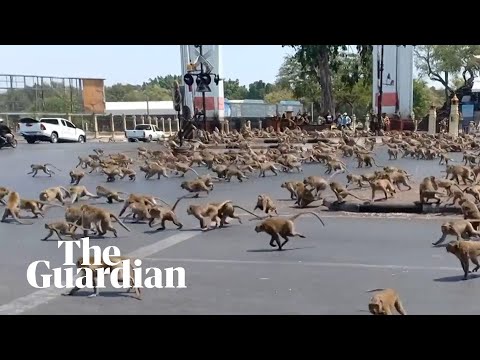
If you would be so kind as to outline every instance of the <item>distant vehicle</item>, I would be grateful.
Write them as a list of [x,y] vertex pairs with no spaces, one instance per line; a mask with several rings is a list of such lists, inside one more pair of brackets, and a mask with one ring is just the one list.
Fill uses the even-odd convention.
[[53,143],[62,142],[75,142],[84,143],[86,140],[86,135],[84,131],[76,127],[73,123],[66,119],[60,118],[42,118],[38,120],[31,118],[24,118],[19,121],[19,132],[25,139],[27,143],[32,144],[38,141],[44,141]]
[[160,140],[165,138],[165,133],[159,130],[155,125],[145,124],[137,124],[134,130],[125,130],[125,136],[129,142],[141,141],[146,142],[150,142],[154,140]]

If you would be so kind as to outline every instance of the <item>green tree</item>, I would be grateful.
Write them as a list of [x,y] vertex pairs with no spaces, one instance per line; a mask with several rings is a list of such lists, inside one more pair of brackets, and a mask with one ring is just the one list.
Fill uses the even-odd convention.
[[[311,76],[316,79],[322,90],[322,107],[325,112],[329,110],[332,114],[335,110],[335,104],[333,84],[333,76],[339,69],[342,64],[341,59],[348,52],[348,45],[288,45],[293,47],[296,51],[295,56],[302,66],[302,72]],[[359,54],[357,72],[351,79],[353,81],[362,78],[368,82],[366,75],[370,66],[371,69],[371,61],[372,45],[357,45],[357,53]]]
[[247,98],[248,92],[247,88],[243,85],[241,86],[238,79],[234,80],[230,79],[223,81],[224,89],[224,97],[230,100],[242,100]]
[[281,101],[287,100],[291,100],[295,99],[295,97],[293,93],[290,89],[279,89],[274,91],[267,94],[264,99],[267,103],[273,104],[277,104]]
[[262,82],[264,81],[260,80],[254,82],[250,84],[249,85],[247,97],[249,99],[254,99],[263,100],[265,97],[265,95],[275,90],[275,86],[273,84]]
[[415,114],[416,118],[420,119],[427,115],[430,107],[433,103],[433,99],[434,95],[433,96],[431,89],[427,85],[425,81],[420,79],[413,79],[413,110]]
[[419,70],[420,76],[427,77],[431,80],[440,83],[444,89],[444,98],[447,103],[451,95],[456,91],[454,81],[460,77],[463,81],[463,86],[472,88],[475,76],[477,76],[480,69],[480,64],[478,60],[475,56],[480,54],[480,45],[422,45],[415,48],[415,64]]

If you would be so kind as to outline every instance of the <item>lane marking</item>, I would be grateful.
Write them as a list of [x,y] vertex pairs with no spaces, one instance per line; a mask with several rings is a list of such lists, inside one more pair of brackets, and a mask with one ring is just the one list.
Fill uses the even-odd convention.
[[[41,305],[49,302],[60,296],[66,290],[64,289],[49,288],[36,291],[28,295],[16,299],[6,304],[0,306],[0,315],[16,315],[33,309]],[[152,255],[163,250],[199,235],[203,233],[197,231],[193,232],[183,231],[152,244],[140,248],[126,255],[128,256],[141,259]]]
[[270,261],[228,260],[206,259],[194,259],[172,258],[151,258],[147,257],[143,259],[149,261],[179,262],[202,263],[215,263],[238,264],[276,265],[297,265],[308,266],[331,267],[358,268],[390,269],[407,270],[426,270],[449,271],[459,271],[459,267],[444,267],[412,266],[372,264],[332,262],[307,262],[299,261],[295,262],[291,261]]

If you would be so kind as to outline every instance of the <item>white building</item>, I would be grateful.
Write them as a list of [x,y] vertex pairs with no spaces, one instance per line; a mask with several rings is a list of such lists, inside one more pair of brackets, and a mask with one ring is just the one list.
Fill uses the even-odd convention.
[[173,101],[138,101],[134,102],[106,102],[105,109],[105,114],[119,116],[124,115],[131,116],[135,115],[154,116],[173,116],[177,114],[177,113],[174,109]]

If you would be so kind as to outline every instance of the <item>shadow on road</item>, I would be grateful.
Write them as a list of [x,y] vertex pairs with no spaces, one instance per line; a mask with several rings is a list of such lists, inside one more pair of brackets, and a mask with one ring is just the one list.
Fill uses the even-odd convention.
[[[278,248],[272,248],[270,249],[250,249],[245,251],[250,252],[254,252],[258,253],[267,252],[279,252]],[[309,247],[305,247],[287,248],[283,248],[282,251],[287,251],[305,249],[314,248],[316,247],[310,246]]]
[[[449,282],[466,281],[463,279],[463,275],[459,275],[455,276],[451,276],[434,279],[435,282]],[[469,274],[469,276],[467,280],[473,280],[480,277],[480,275],[474,274]]]

